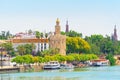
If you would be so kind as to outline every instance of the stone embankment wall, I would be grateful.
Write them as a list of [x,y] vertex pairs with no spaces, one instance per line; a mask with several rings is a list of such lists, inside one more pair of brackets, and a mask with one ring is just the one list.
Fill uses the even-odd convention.
[[120,55],[115,55],[114,57],[116,60],[116,65],[120,65]]
[[32,65],[22,65],[18,66],[20,67],[20,72],[25,72],[36,71],[34,72],[41,71],[43,69],[43,65],[41,64],[36,64]]

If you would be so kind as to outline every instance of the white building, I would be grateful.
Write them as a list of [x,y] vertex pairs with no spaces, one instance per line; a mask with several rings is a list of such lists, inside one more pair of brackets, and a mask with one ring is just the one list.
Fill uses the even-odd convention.
[[21,33],[17,33],[14,38],[11,39],[12,44],[13,42],[13,47],[15,51],[17,51],[17,47],[20,45],[29,44],[34,43],[36,47],[35,51],[37,52],[38,50],[38,44],[40,46],[39,49],[39,51],[44,51],[45,49],[49,49],[49,43],[48,38],[42,37],[44,38],[38,38],[40,39],[36,38],[35,34]]

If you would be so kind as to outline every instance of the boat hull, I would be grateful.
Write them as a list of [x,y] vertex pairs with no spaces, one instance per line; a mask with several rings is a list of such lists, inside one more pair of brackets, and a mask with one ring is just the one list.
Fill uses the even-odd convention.
[[49,63],[45,64],[43,68],[46,69],[60,69],[60,64],[57,62],[51,61],[53,62],[47,62]]

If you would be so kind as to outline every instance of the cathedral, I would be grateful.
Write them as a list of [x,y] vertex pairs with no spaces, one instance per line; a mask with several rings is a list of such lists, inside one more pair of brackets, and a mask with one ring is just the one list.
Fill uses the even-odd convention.
[[66,35],[61,35],[61,31],[60,28],[61,30],[60,23],[60,22],[58,18],[57,18],[55,27],[55,31],[54,35],[51,35],[49,39],[50,48],[58,48],[59,49],[59,53],[62,55],[66,55]]

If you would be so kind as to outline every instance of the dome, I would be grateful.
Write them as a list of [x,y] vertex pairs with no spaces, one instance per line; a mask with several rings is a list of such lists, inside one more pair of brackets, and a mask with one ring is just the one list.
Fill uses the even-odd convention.
[[56,23],[59,24],[60,23],[59,18],[57,18]]

